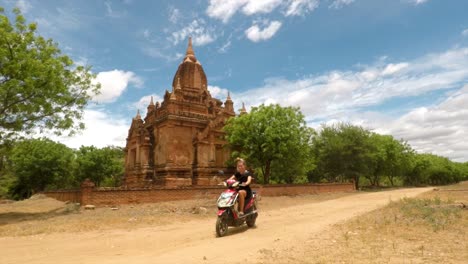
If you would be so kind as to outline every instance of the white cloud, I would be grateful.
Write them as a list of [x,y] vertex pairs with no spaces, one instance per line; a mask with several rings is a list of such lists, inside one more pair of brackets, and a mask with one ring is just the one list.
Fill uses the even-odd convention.
[[24,14],[28,13],[31,10],[32,6],[28,1],[24,0],[18,0],[16,3],[16,7],[18,7],[21,11]]
[[187,26],[178,31],[172,33],[169,39],[176,46],[179,42],[187,40],[190,35],[192,37],[193,45],[198,46],[202,46],[210,43],[215,41],[216,37],[214,36],[213,29],[206,27],[206,22],[202,19],[194,20]]
[[93,98],[93,101],[101,102],[106,103],[115,101],[123,92],[129,84],[133,84],[137,87],[142,87],[143,83],[142,79],[134,74],[133,72],[128,72],[120,70],[111,70],[113,71],[102,72],[98,73],[96,79],[101,85],[101,93]]
[[[298,80],[288,80],[281,78],[272,78],[265,80],[264,86],[231,96],[235,103],[245,102],[247,107],[259,105],[263,103],[278,103],[284,106],[299,106],[312,126],[317,126],[326,120],[331,120],[349,122],[377,129],[381,132],[391,133],[394,137],[407,139],[414,148],[421,151],[428,151],[460,160],[462,156],[468,161],[468,147],[463,153],[455,149],[457,144],[464,138],[468,138],[468,107],[468,55],[468,48],[455,48],[445,52],[430,54],[410,61],[386,63],[386,59],[379,59],[373,65],[361,66],[355,71],[333,71],[319,75],[307,76]],[[376,110],[370,112],[364,109],[378,109],[381,104],[391,99],[403,100],[411,97],[424,95],[431,92],[444,90],[448,91],[459,90],[439,105],[422,107],[415,109],[396,109],[399,113],[409,111],[404,117],[385,116]],[[449,145],[445,152],[443,145]],[[448,150],[453,151],[448,155]]]
[[245,31],[247,38],[254,42],[258,42],[263,40],[267,40],[274,36],[279,29],[281,27],[282,23],[278,21],[271,21],[268,26],[262,29],[256,24],[255,24],[249,28]]
[[48,137],[55,141],[61,142],[69,147],[77,149],[82,145],[87,146],[93,145],[99,148],[110,146],[125,146],[128,130],[130,126],[131,120],[122,119],[115,116],[111,116],[103,111],[89,109],[84,111],[84,116],[82,121],[85,123],[86,129],[71,137],[50,135]]
[[57,8],[56,11],[58,12],[58,16],[52,14],[52,18],[50,17],[45,18],[45,20],[53,20],[53,26],[65,29],[78,29],[82,26],[83,20],[78,15],[74,14],[73,10],[62,8]]
[[464,30],[463,30],[461,34],[463,35],[461,36],[468,37],[468,28]]
[[214,41],[215,39],[212,35],[208,34],[201,34],[199,35],[194,35],[196,36],[192,37],[193,43],[193,45],[198,46],[202,46],[210,43]]
[[428,1],[429,0],[406,0],[409,2],[416,5],[422,4]]
[[147,55],[154,58],[161,58],[167,61],[175,61],[180,60],[183,56],[183,54],[179,53],[174,54],[170,54],[159,48],[154,46],[145,46],[141,48],[142,52]]
[[338,9],[350,4],[354,2],[356,0],[335,0],[330,4],[329,8],[331,8]]
[[151,95],[144,96],[138,101],[134,103],[130,106],[133,109],[138,109],[140,112],[143,119],[146,114],[148,105],[149,105],[151,101],[151,97],[153,97],[153,103],[156,104],[157,102],[162,103],[163,100],[164,99],[159,96],[155,94],[151,94]]
[[392,135],[397,138],[402,138],[408,141],[417,151],[431,153],[444,156],[460,162],[468,161],[468,142],[464,139],[468,138],[468,107],[468,84],[464,87],[450,95],[442,102],[437,105],[429,107],[419,107],[412,110],[408,113],[394,120],[383,122],[374,119],[373,127],[377,126],[383,128],[387,133]]
[[89,27],[90,24],[92,24],[92,19],[85,18],[79,14],[75,10],[68,8],[58,7],[54,9],[46,10],[40,16],[35,19],[41,32],[47,32],[46,35],[56,35],[60,36],[64,31],[74,31]]
[[221,46],[218,50],[219,53],[226,53],[231,45],[231,40],[229,39],[226,43]]
[[103,3],[106,7],[106,16],[114,18],[120,18],[125,16],[126,15],[126,11],[117,11],[113,9],[110,1],[107,1]]
[[151,35],[150,31],[147,29],[145,29],[142,33],[144,38],[147,39],[149,39]]
[[210,3],[206,11],[206,12],[209,17],[213,17],[221,20],[225,23],[236,13],[238,9],[239,9],[248,2],[250,1],[248,0],[210,0]]
[[227,89],[216,86],[214,86],[208,85],[208,89],[212,97],[217,98],[222,100],[226,98],[227,98],[228,92],[228,90]]
[[170,7],[169,10],[169,21],[175,24],[176,23],[179,21],[182,16],[180,10],[176,8],[172,7]]
[[243,6],[242,11],[244,14],[249,15],[260,13],[269,13],[271,12],[277,7],[281,4],[282,0],[256,0],[254,1],[247,1],[247,3]]
[[88,58],[81,56],[78,57],[74,59],[74,63],[79,66],[87,66],[89,65],[89,61]]
[[107,1],[105,2],[104,3],[106,7],[106,9],[107,15],[112,16],[113,11],[111,5],[111,3]]
[[391,75],[399,72],[408,67],[410,65],[407,63],[399,63],[395,64],[389,63],[382,72],[382,75]]
[[282,10],[285,16],[294,16],[303,15],[312,11],[319,6],[319,0],[289,0],[285,1],[281,0],[210,0],[210,2],[206,12],[209,17],[219,19],[226,23],[239,11],[248,16],[259,14],[265,14],[273,12],[278,8]]
[[319,4],[319,0],[289,0],[286,8],[285,15],[288,16],[297,16],[306,14],[312,11],[317,8]]

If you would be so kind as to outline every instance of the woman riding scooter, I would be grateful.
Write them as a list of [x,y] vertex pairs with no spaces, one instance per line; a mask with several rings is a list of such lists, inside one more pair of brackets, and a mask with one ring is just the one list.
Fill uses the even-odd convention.
[[251,185],[250,184],[252,180],[252,175],[250,172],[246,170],[246,161],[240,158],[237,158],[236,161],[237,168],[237,172],[228,179],[233,180],[235,180],[240,182],[241,183],[239,187],[239,215],[241,218],[244,214],[244,207],[246,199],[248,201],[252,196],[252,191],[249,185]]

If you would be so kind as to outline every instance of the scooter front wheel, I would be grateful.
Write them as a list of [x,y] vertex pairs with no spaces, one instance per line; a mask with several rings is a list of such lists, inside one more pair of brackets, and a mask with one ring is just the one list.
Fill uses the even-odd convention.
[[217,237],[221,237],[226,235],[228,231],[228,225],[227,220],[225,217],[221,216],[219,217],[218,218],[216,224],[216,233]]

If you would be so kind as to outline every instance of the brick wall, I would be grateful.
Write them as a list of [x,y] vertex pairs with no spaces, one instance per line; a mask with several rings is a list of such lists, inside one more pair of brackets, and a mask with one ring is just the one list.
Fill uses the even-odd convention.
[[81,191],[79,190],[61,190],[57,191],[50,191],[42,193],[49,197],[56,199],[60,201],[64,201],[79,202],[81,201]]
[[[199,186],[179,188],[156,187],[148,188],[96,188],[92,186],[82,185],[81,191],[66,191],[44,192],[45,195],[63,201],[79,202],[83,205],[87,204],[91,204],[99,206],[124,204],[153,203],[167,201],[198,199],[203,198],[216,199],[225,188],[221,186]],[[355,190],[353,183],[341,183],[339,184],[312,184],[290,185],[285,184],[271,185],[253,185],[252,189],[262,196],[282,196],[295,195],[314,194],[332,192],[350,192]]]

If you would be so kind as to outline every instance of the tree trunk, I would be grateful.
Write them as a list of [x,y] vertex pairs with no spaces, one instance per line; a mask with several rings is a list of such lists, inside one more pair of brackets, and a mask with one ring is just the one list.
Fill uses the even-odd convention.
[[359,175],[355,175],[354,178],[355,190],[359,190]]
[[394,186],[394,179],[393,175],[388,175],[388,178],[390,182],[392,187]]
[[271,161],[269,160],[267,160],[265,166],[265,171],[264,178],[265,184],[269,184],[270,178],[270,171]]

